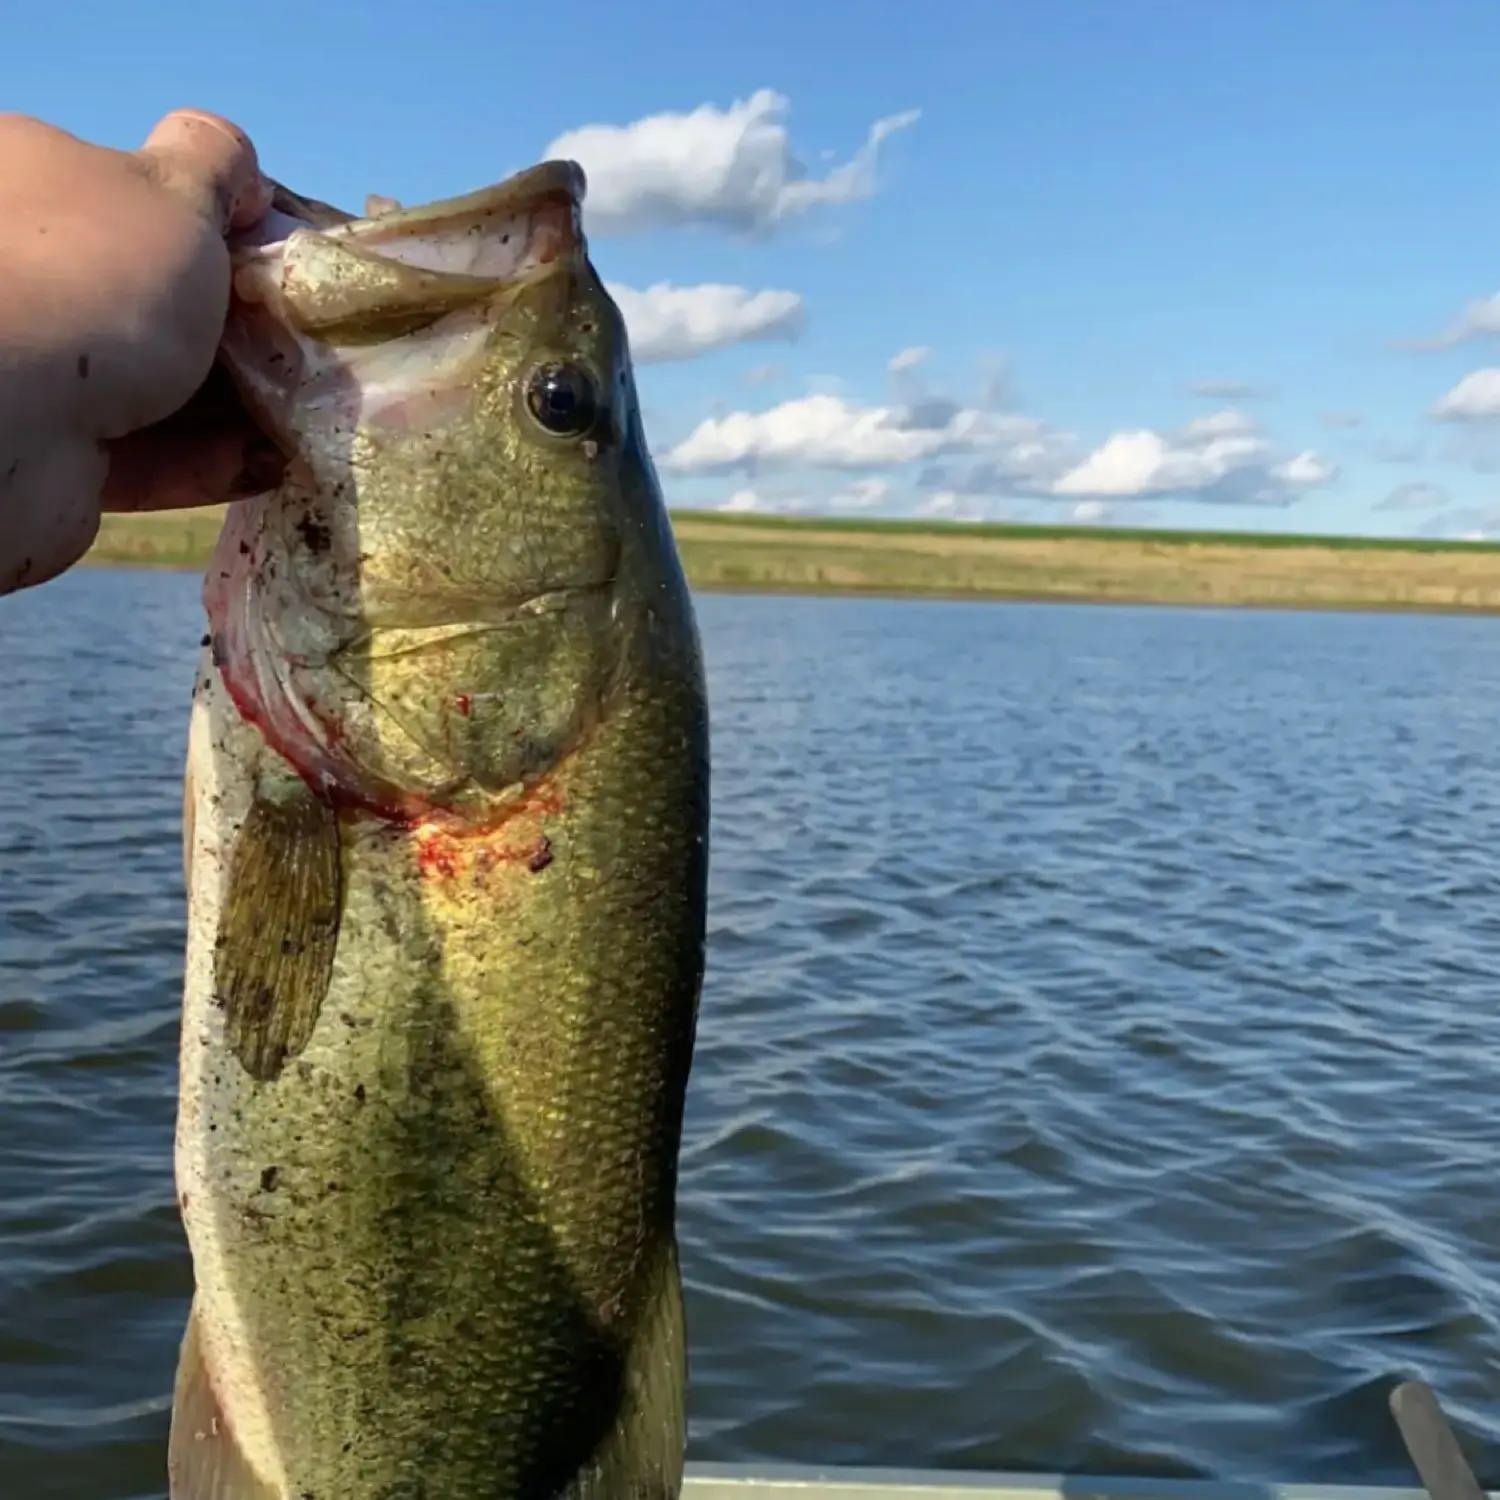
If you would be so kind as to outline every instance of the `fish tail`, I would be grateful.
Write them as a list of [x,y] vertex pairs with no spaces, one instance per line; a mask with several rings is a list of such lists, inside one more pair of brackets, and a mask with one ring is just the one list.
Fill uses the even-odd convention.
[[627,1362],[627,1400],[616,1424],[589,1464],[560,1495],[558,1500],[677,1500],[682,1487],[686,1436],[685,1393],[687,1366],[685,1316],[677,1245],[673,1237],[659,1258],[654,1291]]
[[209,1375],[195,1302],[181,1349],[174,1396],[168,1452],[169,1500],[284,1500],[278,1489],[261,1478],[248,1461],[230,1427]]

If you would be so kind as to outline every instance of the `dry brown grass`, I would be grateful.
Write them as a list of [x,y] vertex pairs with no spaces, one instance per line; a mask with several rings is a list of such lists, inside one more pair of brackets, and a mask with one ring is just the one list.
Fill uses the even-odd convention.
[[[673,522],[688,574],[695,588],[778,591],[1321,608],[1443,610],[1500,610],[1500,550],[1458,546],[1442,548],[1360,545],[1331,540],[1277,538],[1274,543],[1196,533],[1173,539],[1158,533],[977,530],[961,526],[920,530],[729,521],[677,514]],[[222,510],[107,517],[89,561],[97,565],[202,568],[222,522]]]

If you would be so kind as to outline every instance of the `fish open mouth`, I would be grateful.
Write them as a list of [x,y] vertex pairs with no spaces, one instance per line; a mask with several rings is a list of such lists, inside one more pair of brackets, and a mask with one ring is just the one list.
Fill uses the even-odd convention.
[[584,171],[575,161],[542,162],[488,188],[410,209],[395,208],[372,216],[357,216],[275,185],[272,209],[255,227],[231,239],[230,249],[237,271],[257,275],[256,268],[286,260],[294,282],[299,238],[315,237],[332,245],[442,276],[471,277],[490,283],[511,281],[559,258],[585,250],[580,216],[587,186]]
[[[471,374],[487,335],[481,307],[499,293],[588,261],[580,213],[587,185],[581,167],[570,161],[549,161],[523,171],[499,184],[451,199],[360,218],[278,187],[274,207],[253,230],[230,239],[234,299],[219,356],[251,417],[280,450],[294,473],[303,471],[311,448],[320,444],[318,424],[336,433],[362,421],[407,428],[442,419]],[[333,406],[348,407],[340,422],[329,422]]]

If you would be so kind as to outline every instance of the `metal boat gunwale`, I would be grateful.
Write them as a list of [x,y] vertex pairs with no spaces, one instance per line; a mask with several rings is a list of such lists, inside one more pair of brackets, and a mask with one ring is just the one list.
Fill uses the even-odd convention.
[[[850,1500],[1430,1500],[1421,1486],[1334,1485],[1305,1483],[1271,1483],[1116,1476],[809,1466],[689,1463],[681,1500]],[[1488,1491],[1488,1500],[1500,1500],[1500,1492]]]

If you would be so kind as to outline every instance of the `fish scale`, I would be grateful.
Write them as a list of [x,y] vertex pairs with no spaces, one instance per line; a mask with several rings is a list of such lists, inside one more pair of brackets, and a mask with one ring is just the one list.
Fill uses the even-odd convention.
[[175,1390],[169,1457],[172,1500],[500,1500],[676,1496],[682,1479],[686,1350],[675,1229],[677,1161],[703,972],[709,782],[707,710],[696,624],[640,422],[622,319],[592,269],[579,227],[580,172],[554,162],[462,199],[356,220],[282,193],[284,239],[238,247],[227,362],[247,402],[292,460],[283,488],[234,507],[204,584],[211,632],[195,684],[184,817],[190,910],[177,1137],[179,1195],[196,1287]]

